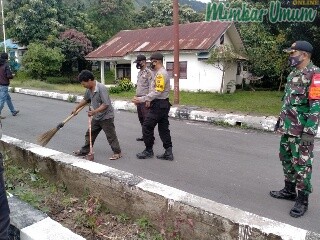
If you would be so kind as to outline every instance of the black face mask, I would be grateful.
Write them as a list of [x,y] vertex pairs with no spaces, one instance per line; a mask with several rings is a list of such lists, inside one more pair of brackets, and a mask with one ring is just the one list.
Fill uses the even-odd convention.
[[297,56],[289,56],[289,60],[288,58],[290,66],[295,67],[299,65],[303,62],[303,60],[299,60],[299,58],[300,58],[302,54],[301,54]]
[[136,65],[136,66],[137,69],[141,69],[142,67],[142,65],[139,61]]
[[155,68],[156,64],[156,62],[151,62],[150,68],[153,69]]

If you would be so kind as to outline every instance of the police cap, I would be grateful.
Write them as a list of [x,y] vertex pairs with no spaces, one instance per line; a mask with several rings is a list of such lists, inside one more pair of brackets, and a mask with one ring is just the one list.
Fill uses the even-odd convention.
[[137,59],[133,62],[136,63],[147,59],[146,58],[144,55],[137,55]]
[[160,53],[158,52],[154,53],[153,53],[150,58],[150,60],[159,60],[163,61],[164,56]]

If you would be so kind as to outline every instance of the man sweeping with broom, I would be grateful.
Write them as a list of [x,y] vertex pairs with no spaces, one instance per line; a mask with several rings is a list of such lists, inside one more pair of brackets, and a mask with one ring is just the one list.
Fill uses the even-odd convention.
[[[118,140],[115,129],[114,120],[114,110],[109,96],[108,91],[105,85],[94,80],[94,76],[93,73],[87,70],[83,70],[78,76],[78,80],[82,86],[86,88],[83,100],[78,104],[72,112],[73,116],[77,114],[77,110],[90,103],[91,107],[88,112],[88,116],[92,117],[91,126],[91,134],[92,146],[94,143],[96,138],[102,129],[105,132],[108,142],[114,154],[108,159],[112,160],[116,160],[122,157],[121,152],[120,146]],[[80,150],[77,150],[72,153],[77,156],[87,156],[90,152],[90,133],[89,128],[85,135],[85,143]]]

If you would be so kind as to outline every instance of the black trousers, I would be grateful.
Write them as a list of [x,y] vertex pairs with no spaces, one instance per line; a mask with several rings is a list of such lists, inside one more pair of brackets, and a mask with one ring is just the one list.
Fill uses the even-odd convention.
[[141,103],[138,103],[137,106],[137,110],[139,121],[141,125],[142,127],[143,125],[143,123],[145,120],[149,111],[149,108],[147,108],[145,102]]
[[9,216],[10,212],[7,198],[5,188],[3,176],[3,170],[4,172],[3,163],[3,159],[1,153],[0,154],[0,240],[8,240],[8,232],[10,224],[10,220]]
[[143,129],[143,135],[144,141],[146,148],[152,148],[154,144],[154,130],[157,124],[158,124],[158,129],[159,135],[163,143],[163,147],[166,149],[170,147],[172,147],[171,135],[170,135],[168,115],[171,105],[168,99],[160,100],[161,99],[156,99],[151,102],[151,103],[150,109],[143,124],[142,131]]

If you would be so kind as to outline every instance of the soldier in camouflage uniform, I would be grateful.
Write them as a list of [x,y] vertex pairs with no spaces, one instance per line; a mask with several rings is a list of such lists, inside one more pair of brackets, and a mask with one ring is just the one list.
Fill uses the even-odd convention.
[[[133,62],[136,63],[136,68],[141,70],[138,73],[137,84],[136,93],[136,97],[142,97],[146,96],[149,92],[150,85],[152,78],[152,74],[151,70],[147,68],[146,61],[146,57],[143,55],[138,55],[136,60]],[[145,102],[142,102],[137,104],[137,108],[138,116],[141,126],[143,126],[143,123],[146,117],[149,110],[148,106],[147,108]],[[142,137],[135,139],[138,141],[143,141],[143,137]]]
[[143,123],[143,136],[144,142],[146,147],[144,151],[136,155],[138,159],[152,158],[154,154],[153,152],[154,138],[154,129],[157,124],[158,126],[158,131],[161,139],[163,143],[165,150],[164,154],[157,155],[158,160],[159,159],[172,161],[174,159],[172,151],[172,144],[169,126],[168,114],[170,110],[171,105],[169,101],[170,84],[170,80],[168,74],[166,70],[163,66],[163,55],[160,53],[155,53],[150,56],[151,63],[151,67],[154,71],[154,76],[150,88],[150,92],[146,96],[142,97],[135,97],[132,101],[133,103],[138,104],[142,102],[146,102],[147,106],[150,106],[150,111],[149,111],[145,120]]
[[294,69],[288,76],[283,99],[283,104],[275,130],[283,134],[280,141],[280,151],[279,156],[282,163],[285,179],[285,187],[279,191],[270,191],[270,195],[275,198],[291,200],[295,201],[295,205],[290,212],[291,217],[301,217],[308,210],[308,197],[312,190],[311,180],[312,170],[314,139],[317,133],[319,121],[320,107],[320,99],[310,99],[310,87],[313,76],[319,73],[320,69],[313,64],[310,59],[313,49],[312,45],[305,41],[296,41],[290,48],[285,50],[290,54],[289,59],[290,64]]

